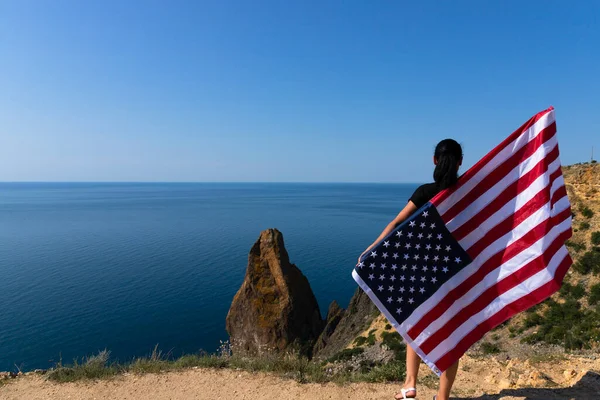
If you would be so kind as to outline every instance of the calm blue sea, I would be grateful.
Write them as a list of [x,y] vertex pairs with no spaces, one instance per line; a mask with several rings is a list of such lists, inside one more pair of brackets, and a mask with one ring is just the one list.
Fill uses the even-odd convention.
[[291,259],[309,279],[324,318],[330,302],[335,299],[345,308],[356,286],[350,274],[357,258],[406,202],[416,185],[368,184],[184,184],[0,183],[0,370],[48,368],[61,359],[67,363],[78,357],[109,348],[113,357],[122,361],[149,354],[155,345],[174,356],[201,350],[214,351],[226,337],[225,318],[232,299],[243,279],[249,250],[262,230],[273,226],[281,230]]

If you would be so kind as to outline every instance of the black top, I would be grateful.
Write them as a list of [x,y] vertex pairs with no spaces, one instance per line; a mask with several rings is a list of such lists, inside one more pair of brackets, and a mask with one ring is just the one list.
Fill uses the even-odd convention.
[[415,191],[409,200],[415,204],[417,208],[421,207],[431,200],[435,195],[441,191],[437,183],[430,183],[419,186]]

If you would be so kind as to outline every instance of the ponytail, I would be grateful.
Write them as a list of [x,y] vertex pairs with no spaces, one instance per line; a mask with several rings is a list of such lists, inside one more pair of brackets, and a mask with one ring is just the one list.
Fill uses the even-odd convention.
[[452,186],[458,181],[458,169],[463,159],[462,149],[459,143],[452,139],[445,139],[437,144],[434,155],[436,161],[436,165],[433,176],[435,182],[439,185],[442,190]]

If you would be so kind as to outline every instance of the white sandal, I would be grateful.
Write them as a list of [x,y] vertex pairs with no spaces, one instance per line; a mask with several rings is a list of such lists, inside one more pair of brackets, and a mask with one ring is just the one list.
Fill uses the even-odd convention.
[[[416,398],[416,388],[405,388],[407,389],[402,388],[400,391],[400,394],[402,394],[402,399],[404,400],[408,399],[412,399]],[[409,392],[415,392],[415,396],[413,397],[408,397],[405,395]]]

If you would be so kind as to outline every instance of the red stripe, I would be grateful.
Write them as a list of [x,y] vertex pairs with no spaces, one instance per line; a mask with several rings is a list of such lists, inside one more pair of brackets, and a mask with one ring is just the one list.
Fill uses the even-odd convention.
[[507,305],[500,311],[481,323],[464,337],[447,353],[438,360],[434,365],[443,372],[456,362],[472,345],[483,337],[486,333],[515,315],[545,300],[557,291],[560,287],[564,277],[572,262],[571,257],[567,254],[559,266],[554,276],[554,279],[524,296]]
[[555,108],[551,107],[546,110],[540,112],[527,121],[519,128],[510,135],[502,142],[491,151],[460,177],[458,182],[451,188],[444,190],[434,197],[431,201],[434,205],[438,205],[466,183],[474,176],[491,160],[506,147],[514,141],[522,134],[530,128],[545,115]]
[[547,267],[551,259],[562,246],[571,233],[567,230],[557,236],[546,250],[537,257],[531,260],[522,267],[487,289],[477,297],[477,299],[465,307],[455,315],[442,327],[425,340],[419,347],[423,352],[428,353],[434,349],[471,317],[475,315],[487,307],[493,300],[517,286]]
[[550,209],[557,203],[551,201],[550,189],[553,182],[549,182],[548,186],[537,194],[512,215],[489,230],[479,240],[466,250],[472,260],[473,260],[491,244],[511,231],[550,201]]
[[553,150],[545,157],[537,163],[533,169],[511,184],[495,199],[476,214],[460,227],[452,231],[452,236],[458,241],[465,237],[478,227],[491,216],[499,210],[507,203],[519,195],[529,187],[534,181],[547,172],[548,167],[558,156],[558,146],[555,146]]
[[[520,164],[526,160],[545,143],[555,135],[556,131],[556,124],[553,123],[544,129],[532,140],[505,160],[485,177],[485,181],[473,187],[471,191],[460,199],[446,211],[441,216],[445,223],[448,223],[467,207],[491,188],[512,171]],[[520,177],[516,177],[517,182]]]
[[567,193],[565,185],[564,184],[557,188],[556,190],[552,195],[552,204],[556,204],[556,202],[560,199],[565,196],[567,196]]
[[[476,272],[456,287],[448,292],[441,301],[440,301],[415,324],[407,333],[413,340],[417,338],[422,331],[451,307],[454,302],[460,298],[485,277],[486,275],[530,246],[546,234],[549,226],[553,226],[568,218],[571,214],[570,210],[566,210],[551,218],[551,222],[544,220],[528,232],[521,238],[504,249],[496,253],[480,266]],[[543,204],[547,203],[548,191],[542,191],[539,195],[546,198]],[[532,201],[536,201],[535,197]]]

